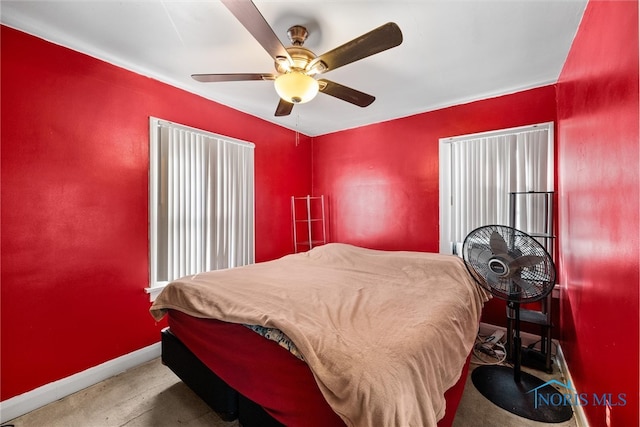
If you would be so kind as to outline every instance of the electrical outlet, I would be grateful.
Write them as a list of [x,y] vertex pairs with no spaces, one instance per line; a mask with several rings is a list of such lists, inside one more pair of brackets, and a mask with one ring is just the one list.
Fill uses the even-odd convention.
[[605,423],[606,427],[611,427],[611,404],[607,399],[605,410]]

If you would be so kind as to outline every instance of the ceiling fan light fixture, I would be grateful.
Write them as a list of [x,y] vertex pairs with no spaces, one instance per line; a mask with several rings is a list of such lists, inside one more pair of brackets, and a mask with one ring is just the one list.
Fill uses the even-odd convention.
[[296,104],[306,103],[314,98],[317,94],[319,90],[319,85],[317,80],[310,76],[298,71],[293,71],[276,77],[274,84],[276,91],[283,100]]

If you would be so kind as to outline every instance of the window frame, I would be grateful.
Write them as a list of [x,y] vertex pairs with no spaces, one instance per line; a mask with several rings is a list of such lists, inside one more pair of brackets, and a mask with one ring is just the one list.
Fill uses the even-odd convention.
[[[149,121],[149,207],[149,284],[144,291],[150,295],[150,301],[154,301],[157,296],[170,281],[157,281],[157,272],[158,260],[157,256],[159,239],[158,230],[158,215],[159,191],[161,180],[160,142],[161,127],[167,127],[195,133],[207,138],[212,138],[226,144],[238,144],[255,149],[255,144],[253,143],[176,123],[150,116]],[[252,213],[249,226],[251,245],[249,257],[251,263],[255,261],[255,216],[253,212],[255,208],[255,155],[252,155],[251,162],[252,167],[246,177],[250,185],[252,201],[251,206]]]
[[453,172],[451,166],[451,143],[458,141],[492,137],[496,137],[516,134],[539,130],[547,130],[548,134],[548,149],[550,158],[552,163],[548,171],[550,187],[555,191],[555,170],[556,166],[554,121],[516,127],[443,138],[439,138],[439,252],[443,254],[453,254],[454,250],[451,240],[451,224],[453,197],[452,192]]

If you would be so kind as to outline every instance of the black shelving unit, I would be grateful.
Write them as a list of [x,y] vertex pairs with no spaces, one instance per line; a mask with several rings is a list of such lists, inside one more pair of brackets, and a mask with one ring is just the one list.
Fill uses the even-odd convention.
[[[555,262],[556,258],[555,253],[554,210],[554,192],[528,191],[530,192],[509,192],[510,226],[526,233],[533,237],[544,247]],[[547,297],[542,300],[540,310],[535,310],[520,308],[520,321],[540,326],[540,351],[530,351],[526,348],[523,354],[523,365],[551,373],[553,369],[552,350],[552,306],[553,291]],[[512,359],[512,338],[515,319],[515,313],[514,309],[507,307],[507,342],[508,356]]]

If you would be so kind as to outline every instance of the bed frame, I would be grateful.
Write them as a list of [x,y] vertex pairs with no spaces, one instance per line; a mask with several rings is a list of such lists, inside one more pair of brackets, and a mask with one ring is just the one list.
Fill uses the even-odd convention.
[[[169,328],[165,328],[161,333],[162,351],[162,363],[168,367],[225,421],[231,421],[238,419],[242,427],[286,427],[276,420],[259,405],[241,394],[226,383],[206,366],[196,355],[173,334]],[[470,359],[467,359],[459,380],[454,386],[444,394],[447,401],[447,410],[443,419],[438,422],[438,427],[448,427],[452,425],[458,405],[462,396],[468,373]]]
[[171,331],[167,328],[161,331],[162,363],[168,367],[225,421],[232,421],[238,419],[242,427],[283,427],[285,426],[273,418],[259,405],[239,393],[228,385],[214,373],[191,352]]

